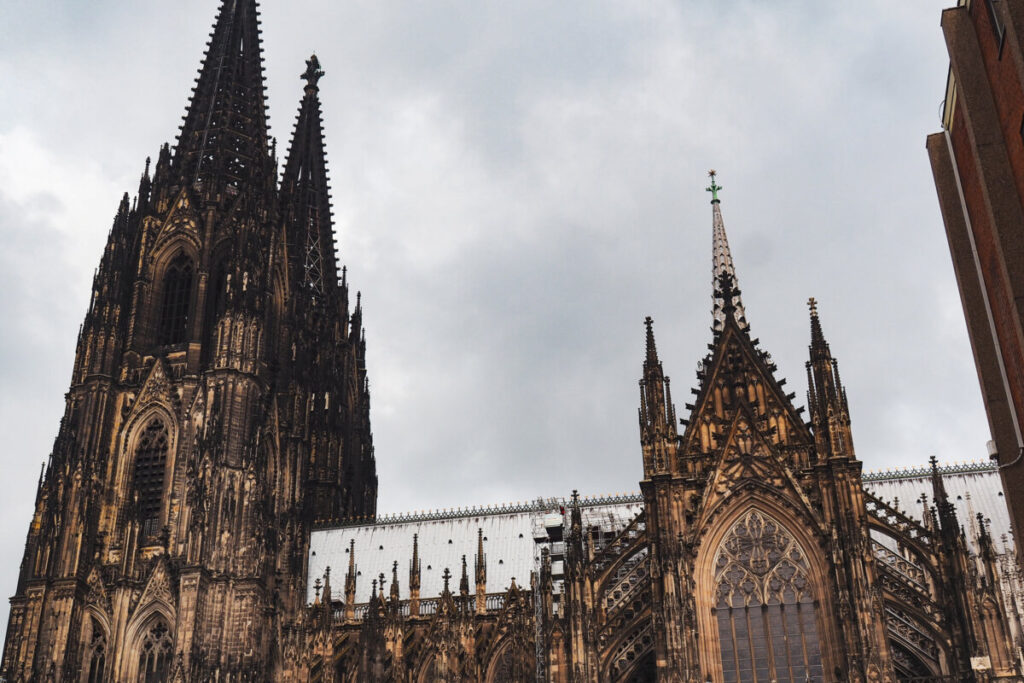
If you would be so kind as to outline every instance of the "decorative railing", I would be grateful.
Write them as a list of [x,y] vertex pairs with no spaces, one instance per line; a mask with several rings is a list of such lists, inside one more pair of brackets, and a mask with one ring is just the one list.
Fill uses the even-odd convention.
[[627,561],[618,569],[604,594],[605,610],[608,619],[612,620],[617,613],[632,602],[634,598],[648,585],[649,565],[649,554],[647,548],[643,548]]
[[864,494],[867,511],[892,530],[898,531],[908,538],[928,547],[932,545],[932,533],[921,524],[870,492],[865,490]]
[[636,541],[646,529],[645,514],[641,512],[610,542],[601,549],[591,564],[591,571],[596,575],[600,574],[607,567],[613,564],[615,560],[632,547]]
[[[865,483],[929,477],[933,474],[930,465],[910,468],[868,472],[861,477]],[[943,476],[949,475],[999,472],[996,463],[984,461],[975,461],[973,462],[954,463],[938,466],[938,473]]]
[[887,607],[886,611],[887,629],[919,654],[934,662],[938,660],[939,652],[934,638],[915,624],[913,620],[898,609]]
[[[488,613],[494,613],[500,611],[505,608],[507,593],[495,593],[485,595],[485,608]],[[437,614],[441,598],[426,598],[419,601],[418,616],[431,616]],[[354,621],[360,622],[366,619],[369,609],[369,603],[360,603],[353,607]],[[471,594],[465,598],[459,595],[453,596],[457,605],[464,600],[464,608],[471,612],[475,611],[476,599],[475,594]],[[345,622],[345,606],[341,603],[337,603],[332,610],[332,617],[335,624],[341,624]],[[402,600],[397,606],[398,612],[403,618],[411,615],[410,600]],[[385,613],[396,608],[391,603],[386,603],[384,608]]]
[[929,592],[927,581],[927,575],[924,569],[912,561],[893,551],[877,540],[872,539],[874,557],[882,564],[894,571],[905,580],[925,593]]
[[[568,510],[571,503],[570,499],[556,498],[541,498],[531,501],[424,511],[407,512],[381,515],[374,517],[355,517],[336,519],[317,519],[315,525],[318,529],[357,526],[376,526],[425,521],[434,521],[494,515],[547,512],[554,510]],[[595,496],[580,498],[580,508],[585,508],[621,504],[641,504],[643,500],[641,493],[626,493]]]

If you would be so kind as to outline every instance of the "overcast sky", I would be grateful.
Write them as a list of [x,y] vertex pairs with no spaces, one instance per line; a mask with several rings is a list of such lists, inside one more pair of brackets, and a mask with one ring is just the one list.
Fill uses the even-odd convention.
[[[321,82],[340,253],[353,286],[363,291],[381,512],[525,500],[536,496],[635,491],[642,471],[636,422],[645,315],[653,315],[664,369],[673,377],[680,416],[710,335],[711,215],[705,172],[718,169],[724,214],[750,325],[804,404],[808,296],[819,299],[823,325],[848,387],[857,452],[867,469],[986,457],[987,425],[923,141],[938,129],[948,64],[938,19],[948,0],[637,2],[440,1],[415,3],[264,0],[262,11],[272,131],[286,145],[298,103],[305,58],[315,49],[327,74]],[[218,3],[214,0],[144,3],[127,0],[16,0],[4,4],[0,50],[0,483],[0,594],[12,594],[39,470],[56,434],[92,275],[122,191],[134,191],[146,157],[174,138]]]

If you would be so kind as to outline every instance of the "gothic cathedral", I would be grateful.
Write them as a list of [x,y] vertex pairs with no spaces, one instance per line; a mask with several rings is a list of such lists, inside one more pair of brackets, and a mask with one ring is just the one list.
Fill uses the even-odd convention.
[[[991,516],[965,520],[946,486],[954,475],[932,463],[915,511],[872,492],[855,452],[846,392],[811,299],[806,417],[749,328],[725,231],[716,176],[711,174],[713,336],[684,419],[678,419],[648,317],[640,387],[641,495],[548,500],[522,505],[379,517],[362,318],[358,295],[353,310],[336,254],[318,94],[322,71],[315,55],[306,62],[302,100],[282,170],[268,133],[256,0],[223,0],[176,145],[163,145],[151,174],[148,161],[134,200],[125,195],[114,217],[79,337],[65,414],[38,487],[0,666],[0,681],[291,683],[615,682],[761,683],[1021,680],[1020,570],[995,546]],[[330,568],[345,579],[334,591]]]
[[321,127],[317,58],[309,59],[298,118],[279,184],[277,159],[268,137],[260,31],[253,0],[227,0],[222,4],[175,148],[162,146],[151,176],[148,161],[134,201],[125,195],[118,207],[94,282],[89,308],[81,328],[65,414],[41,481],[20,571],[0,672],[9,680],[164,681],[173,670],[184,680],[261,680],[273,676],[274,646],[287,619],[305,605],[306,545],[315,518],[375,514],[376,484],[360,306],[351,311],[345,274],[339,279]]

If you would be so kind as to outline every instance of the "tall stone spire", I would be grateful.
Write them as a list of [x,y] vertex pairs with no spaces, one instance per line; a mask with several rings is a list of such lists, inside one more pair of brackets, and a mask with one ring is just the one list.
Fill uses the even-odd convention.
[[251,188],[264,189],[275,180],[269,151],[263,63],[257,4],[254,0],[223,0],[214,26],[177,142],[173,165],[181,182],[188,184],[213,181],[223,182],[240,190]]
[[806,363],[808,390],[807,398],[818,451],[822,457],[854,457],[854,452],[847,396],[840,377],[837,360],[833,357],[822,330],[817,307],[818,302],[812,297],[808,302],[810,313],[811,341],[809,347],[809,359]]
[[646,335],[646,355],[643,367],[643,377],[640,381],[641,399],[639,414],[641,441],[644,457],[645,477],[671,470],[675,463],[677,447],[677,433],[675,408],[672,403],[669,377],[665,376],[661,362],[658,357],[653,330],[653,320],[649,316],[645,319]]
[[306,62],[307,68],[301,77],[306,83],[282,179],[282,208],[285,218],[292,262],[291,267],[293,278],[302,290],[317,298],[332,298],[338,287],[338,277],[324,143],[318,81],[325,74],[315,53]]
[[724,329],[726,315],[733,314],[740,328],[746,330],[748,326],[746,320],[735,271],[721,212],[718,192],[723,189],[716,181],[717,172],[712,170],[708,172],[712,183],[706,190],[712,193],[713,227],[713,328],[716,332]]

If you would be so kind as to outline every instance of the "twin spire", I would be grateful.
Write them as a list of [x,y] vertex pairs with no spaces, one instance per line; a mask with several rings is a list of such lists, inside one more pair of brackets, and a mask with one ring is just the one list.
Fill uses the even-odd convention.
[[[250,192],[254,197],[276,186],[277,168],[269,140],[268,120],[257,0],[222,0],[176,144],[172,165],[178,182],[213,194]],[[318,82],[324,73],[315,54],[306,63],[304,92],[281,182],[281,213],[285,221],[293,281],[297,282],[317,300],[331,299],[339,286],[335,251]]]
[[311,296],[318,298],[331,297],[339,285],[332,225],[329,182],[324,151],[324,140],[318,82],[324,73],[315,54],[306,62],[307,68],[301,77],[306,83],[282,180],[282,204],[286,226],[293,276]]
[[255,0],[223,0],[207,48],[177,142],[173,163],[179,180],[186,185],[224,182],[238,190],[258,189],[275,180],[269,148],[264,75],[258,12]]

